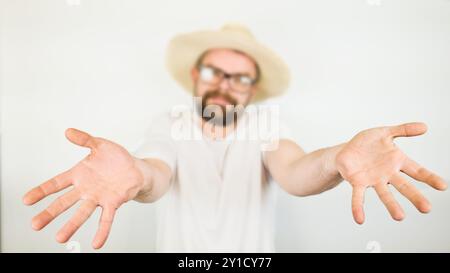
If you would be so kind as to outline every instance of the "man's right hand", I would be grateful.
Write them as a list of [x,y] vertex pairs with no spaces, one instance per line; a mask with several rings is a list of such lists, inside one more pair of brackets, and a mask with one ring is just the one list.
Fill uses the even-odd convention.
[[52,194],[72,186],[71,190],[59,197],[46,209],[32,219],[32,227],[36,230],[42,229],[60,214],[81,200],[81,205],[73,216],[60,230],[55,237],[61,243],[66,243],[76,231],[90,216],[98,206],[102,207],[102,212],[98,230],[93,241],[92,246],[97,249],[103,246],[110,231],[116,209],[126,202],[136,197],[145,186],[144,175],[138,164],[137,159],[131,156],[126,149],[117,144],[105,139],[91,136],[84,132],[74,129],[66,129],[66,136],[72,143],[92,149],[90,154],[70,169],[60,174],[31,190],[24,196],[23,201],[26,205],[31,205]]

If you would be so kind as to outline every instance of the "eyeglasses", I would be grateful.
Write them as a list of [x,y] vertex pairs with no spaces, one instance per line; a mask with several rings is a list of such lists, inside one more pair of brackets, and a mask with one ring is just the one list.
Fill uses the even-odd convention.
[[255,84],[257,80],[247,75],[243,74],[229,74],[218,68],[211,66],[201,65],[198,67],[200,74],[200,79],[205,83],[213,85],[218,85],[223,79],[227,79],[231,89],[237,92],[244,93],[249,91],[251,87]]

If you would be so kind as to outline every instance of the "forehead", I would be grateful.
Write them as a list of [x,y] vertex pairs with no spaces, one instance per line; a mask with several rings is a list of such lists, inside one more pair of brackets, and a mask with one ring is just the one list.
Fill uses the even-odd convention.
[[215,67],[219,68],[228,73],[237,73],[248,74],[252,76],[256,76],[256,66],[255,62],[252,58],[245,54],[241,52],[235,50],[229,49],[210,49],[203,57],[202,65],[211,65]]

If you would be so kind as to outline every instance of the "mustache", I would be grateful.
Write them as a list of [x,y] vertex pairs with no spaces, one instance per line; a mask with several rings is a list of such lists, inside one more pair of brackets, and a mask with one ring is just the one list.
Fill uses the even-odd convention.
[[225,100],[231,105],[232,105],[236,106],[238,102],[227,93],[223,93],[223,95],[218,89],[207,92],[203,97],[202,100],[203,102],[201,103],[206,104],[207,99],[216,98],[220,98]]

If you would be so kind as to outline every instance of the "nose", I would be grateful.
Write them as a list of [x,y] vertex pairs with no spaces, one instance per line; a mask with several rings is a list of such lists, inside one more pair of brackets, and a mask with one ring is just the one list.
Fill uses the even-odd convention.
[[219,87],[221,88],[219,88],[221,92],[226,92],[230,90],[231,88],[229,80],[227,77],[224,77],[221,81]]

